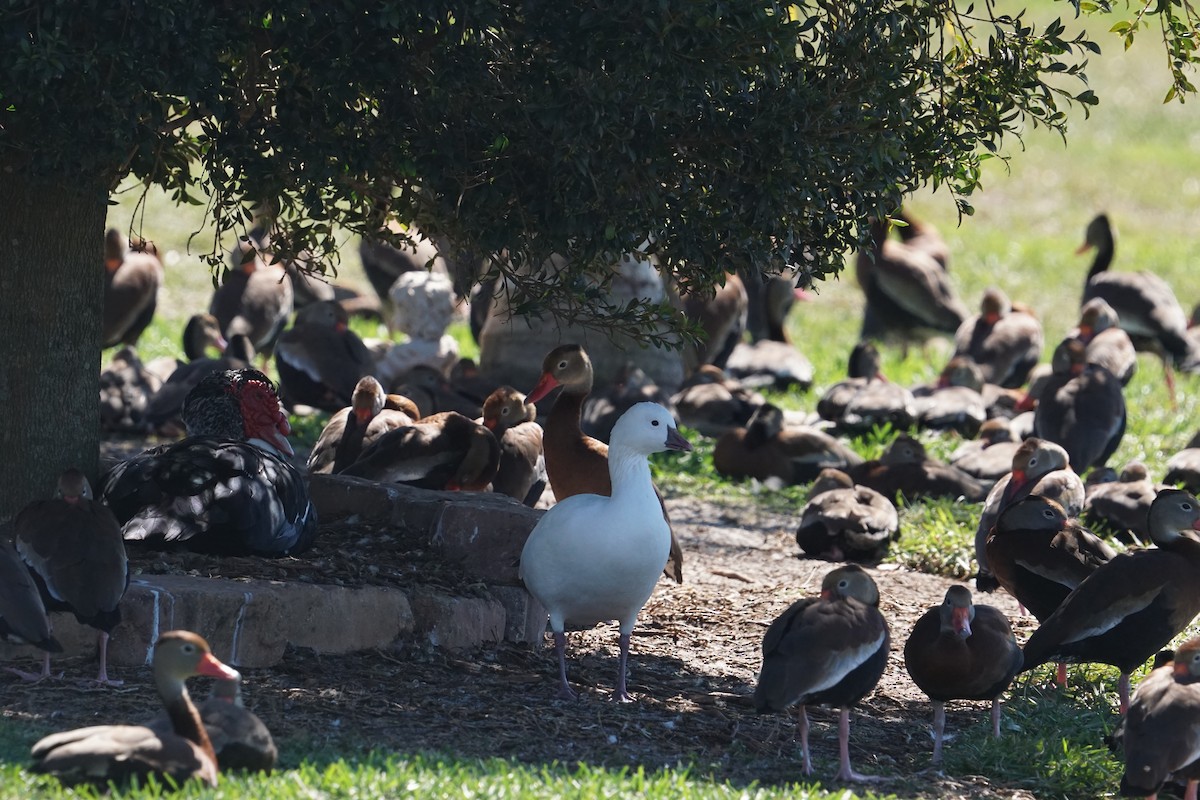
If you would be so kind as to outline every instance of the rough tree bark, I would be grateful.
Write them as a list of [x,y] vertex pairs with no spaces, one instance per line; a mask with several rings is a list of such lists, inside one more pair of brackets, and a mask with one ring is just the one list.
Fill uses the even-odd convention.
[[52,496],[59,472],[70,466],[79,467],[95,482],[99,444],[99,413],[98,404],[102,292],[102,248],[107,205],[106,187],[77,175],[57,181],[32,179],[10,170],[0,170],[0,371],[0,452],[5,453],[0,471],[0,521],[10,518],[31,500]]

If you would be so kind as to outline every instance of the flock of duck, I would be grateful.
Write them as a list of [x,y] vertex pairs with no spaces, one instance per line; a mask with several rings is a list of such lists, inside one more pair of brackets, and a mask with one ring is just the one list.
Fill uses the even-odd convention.
[[[812,486],[795,534],[804,555],[845,563],[826,574],[819,595],[795,601],[766,631],[753,704],[763,712],[798,708],[803,773],[812,774],[805,705],[839,707],[840,780],[866,780],[850,766],[849,712],[877,685],[886,665],[892,639],[868,565],[878,564],[900,532],[895,500],[940,495],[979,503],[977,592],[1003,588],[1040,621],[1037,631],[1020,647],[1005,615],[957,584],[914,625],[903,646],[905,668],[934,705],[934,762],[940,761],[947,700],[990,700],[993,732],[999,736],[999,698],[1018,674],[1046,663],[1090,662],[1110,664],[1121,670],[1122,739],[1127,766],[1122,793],[1152,795],[1172,773],[1185,779],[1194,798],[1200,764],[1200,641],[1190,641],[1131,694],[1130,674],[1189,626],[1200,607],[1200,505],[1189,491],[1155,484],[1138,464],[1114,476],[1106,466],[1126,427],[1123,393],[1141,348],[1160,355],[1173,394],[1172,369],[1195,370],[1198,352],[1171,289],[1152,275],[1107,272],[1115,244],[1106,216],[1088,225],[1085,245],[1097,249],[1077,328],[1056,347],[1048,370],[1038,366],[1044,344],[1038,319],[994,288],[984,294],[979,315],[969,316],[946,277],[947,250],[932,228],[908,216],[899,241],[877,222],[873,251],[859,254],[856,270],[867,300],[860,343],[850,355],[850,376],[823,393],[815,418],[796,418],[723,370],[719,355],[668,398],[631,379],[616,393],[594,393],[592,361],[582,347],[567,343],[544,355],[539,382],[528,393],[487,385],[468,362],[450,372],[420,367],[385,385],[372,375],[372,351],[346,327],[347,307],[335,299],[313,299],[286,322],[302,286],[247,248],[209,308],[184,330],[188,358],[135,403],[127,402],[149,380],[133,349],[122,350],[102,387],[101,406],[140,430],[186,429],[186,437],[108,467],[95,494],[82,472],[64,471],[55,498],[32,503],[14,519],[12,542],[0,544],[0,635],[44,650],[41,672],[16,674],[33,681],[50,677],[50,653],[59,651],[46,611],[67,611],[99,632],[99,683],[111,684],[105,651],[129,577],[126,547],[179,547],[210,554],[273,557],[303,554],[317,537],[317,519],[302,470],[293,464],[286,407],[311,406],[333,412],[307,460],[307,470],[442,490],[497,491],[534,506],[548,483],[556,502],[540,518],[521,552],[520,577],[546,610],[559,666],[559,695],[574,697],[567,669],[566,632],[616,620],[620,650],[614,697],[628,702],[627,665],[632,630],[661,575],[682,583],[684,557],[649,469],[650,454],[692,450],[679,425],[716,438],[713,466],[721,475]],[[89,728],[48,736],[33,747],[34,766],[69,781],[118,779],[151,773],[215,782],[226,748],[259,754],[243,764],[270,769],[275,748],[260,720],[234,700],[240,678],[193,632],[163,633],[155,647],[153,672],[170,722]],[[149,320],[162,269],[150,247],[111,232],[106,240],[105,344],[132,347]],[[885,379],[873,340],[916,337],[926,329],[954,334],[955,351],[935,385],[908,389]],[[968,440],[949,463],[935,462],[913,435],[900,434],[878,460],[864,460],[840,438],[883,427],[955,430]],[[1152,547],[1121,554],[1078,522],[1084,514]],[[1200,471],[1194,447],[1173,459],[1166,480],[1195,492]],[[218,677],[218,696],[197,709],[183,683],[192,674]],[[248,362],[273,349],[281,390]],[[584,431],[590,419],[606,416],[607,444]],[[535,404],[558,391],[540,426]],[[226,355],[238,340],[241,358]]]

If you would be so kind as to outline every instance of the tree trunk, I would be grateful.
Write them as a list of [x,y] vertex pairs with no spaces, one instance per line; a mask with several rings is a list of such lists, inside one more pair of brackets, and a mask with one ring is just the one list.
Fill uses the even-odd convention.
[[99,375],[103,269],[103,238],[108,196],[101,182],[88,183],[78,175],[55,180],[31,179],[16,172],[0,170],[0,381],[0,459],[0,521],[9,519],[31,500],[52,497],[60,471],[72,466],[82,469],[95,484],[99,443]]

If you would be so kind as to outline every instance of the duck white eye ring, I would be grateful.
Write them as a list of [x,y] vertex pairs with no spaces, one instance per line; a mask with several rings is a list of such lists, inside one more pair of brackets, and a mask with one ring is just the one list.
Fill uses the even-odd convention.
[[565,360],[563,360],[558,363],[558,369],[563,370],[561,369],[566,369],[567,365],[568,367],[568,362]]
[[1187,511],[1191,511],[1193,507],[1191,503],[1183,502],[1180,506],[1182,510]]
[[849,583],[848,579],[843,579],[838,583],[838,587],[843,589],[848,587]]
[[1031,467],[1036,466],[1039,460],[1035,457],[1031,457],[1028,461],[1028,466]]

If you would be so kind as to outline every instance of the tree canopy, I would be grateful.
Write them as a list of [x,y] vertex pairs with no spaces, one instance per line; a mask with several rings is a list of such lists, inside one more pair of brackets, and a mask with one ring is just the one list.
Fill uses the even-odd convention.
[[[3,270],[77,308],[68,324],[86,332],[100,313],[99,275],[74,288],[63,285],[99,260],[105,204],[112,189],[129,175],[167,189],[179,202],[208,202],[219,236],[244,231],[255,205],[275,212],[281,253],[329,251],[337,228],[375,236],[388,221],[414,224],[480,256],[492,256],[489,270],[511,277],[516,311],[547,309],[566,319],[596,312],[608,266],[623,252],[650,248],[684,288],[712,287],[732,267],[769,272],[791,262],[817,280],[841,268],[844,251],[858,242],[865,216],[893,211],[905,194],[927,183],[950,188],[967,214],[983,161],[1031,123],[1065,131],[1068,107],[1094,104],[1083,70],[1098,46],[1057,20],[1035,26],[1022,14],[948,0],[806,0],[800,3],[638,0],[563,3],[546,0],[319,0],[226,0],[185,4],[137,0],[0,0],[0,249],[13,248]],[[1159,0],[1117,25],[1126,42],[1157,21],[1165,42],[1172,96],[1182,99],[1194,90],[1185,75],[1195,57],[1196,11],[1183,0]],[[72,371],[84,386],[71,385],[67,406],[82,409],[86,394],[94,407],[95,341],[85,334],[54,388]],[[15,300],[0,298],[0,329],[52,324]],[[652,329],[670,309],[636,304],[615,310],[615,323]],[[524,268],[556,253],[569,257],[563,269],[533,277]],[[11,242],[37,240],[41,272]],[[1090,0],[1056,0],[1071,12],[1109,10]],[[24,442],[20,416],[3,431],[5,444]],[[29,336],[27,359],[52,346],[45,337]],[[217,265],[224,247],[217,240],[210,261]]]

